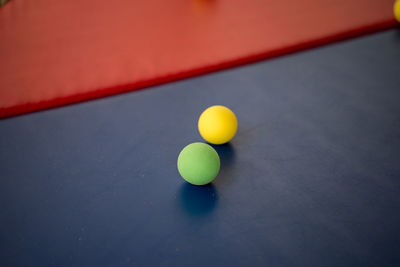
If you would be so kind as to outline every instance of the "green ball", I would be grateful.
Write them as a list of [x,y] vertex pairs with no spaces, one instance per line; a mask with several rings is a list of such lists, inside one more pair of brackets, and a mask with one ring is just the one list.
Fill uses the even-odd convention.
[[197,142],[188,145],[180,152],[177,163],[178,170],[181,176],[188,182],[195,185],[204,185],[209,183],[215,179],[219,172],[220,166],[220,161],[217,151],[209,145],[204,143]]

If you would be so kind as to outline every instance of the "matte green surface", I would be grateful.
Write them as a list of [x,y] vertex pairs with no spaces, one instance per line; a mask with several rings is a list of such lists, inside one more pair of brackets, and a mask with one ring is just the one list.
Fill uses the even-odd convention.
[[218,174],[220,167],[220,160],[217,152],[210,145],[203,143],[197,142],[199,143],[193,143],[188,145],[180,152],[177,163],[178,170],[182,177],[188,182],[195,185],[204,185],[209,183],[215,179]]

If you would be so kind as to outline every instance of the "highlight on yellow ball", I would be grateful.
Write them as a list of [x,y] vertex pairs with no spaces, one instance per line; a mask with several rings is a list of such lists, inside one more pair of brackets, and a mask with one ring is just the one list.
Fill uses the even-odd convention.
[[394,6],[394,14],[397,21],[400,22],[400,0],[396,0],[398,1],[395,1]]
[[235,136],[238,126],[237,119],[234,113],[228,108],[224,106],[219,105],[215,105],[208,108],[202,113],[199,119],[198,124],[198,129],[202,137],[209,143],[218,145],[223,144],[228,142]]

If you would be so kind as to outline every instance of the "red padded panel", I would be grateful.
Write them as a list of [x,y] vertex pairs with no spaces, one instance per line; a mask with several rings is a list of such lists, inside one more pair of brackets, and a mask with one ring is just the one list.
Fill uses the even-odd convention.
[[392,10],[392,0],[288,0],[284,1],[268,0],[123,0],[117,1],[97,0],[64,1],[44,0],[12,0],[0,9],[0,117],[4,117],[123,92],[275,56],[373,31],[387,28],[396,24]]

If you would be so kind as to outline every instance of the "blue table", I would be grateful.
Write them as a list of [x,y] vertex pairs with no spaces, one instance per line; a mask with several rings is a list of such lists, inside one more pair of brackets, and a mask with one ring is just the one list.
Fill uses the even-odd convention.
[[[0,266],[293,266],[400,266],[400,32],[392,30],[271,60],[130,93],[17,117],[0,121]],[[181,149],[189,143],[202,140],[196,126],[198,117],[205,108],[215,104],[227,105],[237,114],[240,129],[231,144],[215,147],[221,156],[222,170],[212,185],[201,187],[191,186],[178,176],[176,160]]]

